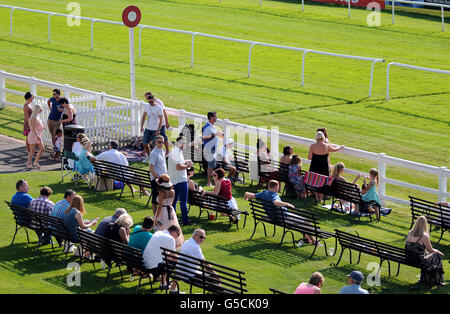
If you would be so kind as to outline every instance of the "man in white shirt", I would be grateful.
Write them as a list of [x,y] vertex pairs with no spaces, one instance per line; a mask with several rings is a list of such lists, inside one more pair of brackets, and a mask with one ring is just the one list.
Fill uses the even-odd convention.
[[[163,110],[160,106],[156,104],[155,97],[151,94],[146,93],[145,96],[148,102],[144,109],[144,112],[141,121],[141,132],[144,132],[143,139],[143,144],[145,152],[147,156],[144,162],[148,162],[150,151],[150,145],[153,145],[156,136],[160,134],[160,131],[164,120],[163,115]],[[143,128],[145,123],[145,129]]]
[[156,278],[161,275],[161,284],[160,288],[165,289],[167,286],[166,277],[164,273],[164,264],[162,252],[161,247],[174,251],[176,250],[176,244],[175,240],[179,237],[181,231],[178,226],[172,225],[167,230],[155,232],[149,241],[143,253],[143,258],[145,266],[155,279]]
[[[159,135],[163,136],[164,138],[165,152],[165,157],[168,158],[169,152],[169,145],[168,138],[166,134],[166,130],[170,128],[167,111],[166,112],[164,103],[158,98],[155,97],[155,103],[162,108],[163,112],[163,119]],[[150,95],[154,95],[150,91],[145,94],[145,97],[148,102],[149,100]]]
[[229,171],[229,178],[235,179],[236,170],[234,158],[233,153],[231,152],[231,148],[232,148],[234,143],[233,139],[229,138],[227,138],[224,144],[219,150],[217,154],[217,160],[221,160],[223,164],[223,169]]
[[189,160],[185,161],[183,154],[184,147],[186,144],[185,138],[183,136],[179,136],[169,156],[168,161],[168,172],[172,183],[174,187],[175,195],[173,206],[175,211],[178,200],[180,201],[180,205],[182,216],[182,220],[184,226],[193,224],[189,221],[187,208],[188,188],[187,169],[193,166],[193,162]]
[[207,186],[212,187],[212,173],[216,166],[216,153],[218,140],[218,136],[223,136],[223,132],[219,132],[215,129],[214,125],[217,120],[217,116],[215,111],[210,111],[207,115],[208,121],[202,128],[203,152],[204,157],[208,164],[207,173]]
[[[117,142],[113,140],[114,141],[110,141],[109,150],[106,151],[102,153],[97,156],[91,156],[90,159],[91,163],[92,163],[96,160],[109,162],[117,164],[124,166],[129,166],[128,160],[127,159],[125,155],[118,151],[118,146],[119,146]],[[144,187],[140,187],[142,193],[146,196],[150,194],[146,191]],[[138,192],[129,184],[130,189],[133,193]]]
[[[180,250],[180,253],[194,257],[202,260],[206,260],[205,259],[200,246],[204,241],[206,239],[206,235],[205,230],[199,228],[195,230],[191,238],[183,243]],[[192,272],[186,272],[180,271],[180,273],[188,277],[192,277],[197,275],[202,273],[199,270],[196,274]],[[218,285],[220,285],[220,278],[214,276],[216,280]],[[218,275],[215,271],[211,269],[207,270],[212,273]],[[206,263],[202,263],[206,267],[210,266],[210,264]]]

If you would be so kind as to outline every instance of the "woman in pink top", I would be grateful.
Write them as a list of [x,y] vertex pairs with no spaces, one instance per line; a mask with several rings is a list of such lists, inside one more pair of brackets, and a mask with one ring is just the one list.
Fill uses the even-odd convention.
[[[40,170],[39,160],[44,151],[44,148],[42,138],[42,132],[45,127],[42,123],[41,119],[39,118],[39,114],[43,111],[41,105],[37,104],[34,107],[33,112],[30,118],[30,131],[28,135],[28,142],[30,146],[30,150],[28,156],[27,164],[27,168],[30,169],[34,167]],[[33,166],[31,164],[32,158],[34,155],[37,144],[39,150],[35,160]]]
[[324,278],[322,274],[319,272],[314,272],[311,276],[308,283],[301,283],[297,288],[294,294],[321,294],[321,288],[324,282]]

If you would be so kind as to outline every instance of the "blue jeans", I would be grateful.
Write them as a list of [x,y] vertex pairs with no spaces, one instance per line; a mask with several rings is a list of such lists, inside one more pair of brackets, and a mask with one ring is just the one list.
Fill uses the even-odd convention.
[[143,143],[144,145],[148,144],[152,145],[155,139],[156,135],[156,130],[153,130],[145,129],[143,137]]
[[187,205],[188,193],[188,183],[186,182],[181,182],[175,185],[174,184],[175,197],[172,205],[175,211],[176,211],[176,205],[180,200],[180,205],[182,217],[183,224],[187,224],[189,221]]

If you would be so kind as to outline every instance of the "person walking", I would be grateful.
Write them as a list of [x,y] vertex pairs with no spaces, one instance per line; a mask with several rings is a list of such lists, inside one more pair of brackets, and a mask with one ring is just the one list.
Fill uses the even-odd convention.
[[[30,150],[28,154],[28,157],[26,165],[28,169],[36,168],[40,169],[39,161],[44,151],[44,147],[42,137],[42,132],[45,128],[40,118],[39,119],[39,114],[43,112],[42,105],[36,104],[30,118],[30,132],[28,136],[28,142],[30,146]],[[31,162],[36,149],[36,145],[39,150],[32,166]]]

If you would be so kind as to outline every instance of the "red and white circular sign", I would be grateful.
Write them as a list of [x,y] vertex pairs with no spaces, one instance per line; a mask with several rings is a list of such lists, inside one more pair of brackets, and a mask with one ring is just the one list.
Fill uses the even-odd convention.
[[127,27],[132,28],[136,27],[140,23],[141,17],[141,12],[138,7],[134,6],[127,6],[129,7],[125,8],[122,14],[122,18],[123,22]]

